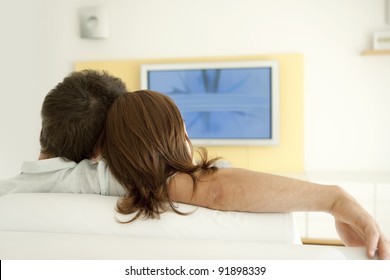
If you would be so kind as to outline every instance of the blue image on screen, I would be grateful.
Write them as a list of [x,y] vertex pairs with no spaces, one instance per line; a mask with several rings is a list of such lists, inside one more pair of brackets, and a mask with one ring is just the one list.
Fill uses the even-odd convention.
[[171,97],[178,107],[186,124],[188,134],[191,139],[271,139],[272,135],[271,116],[272,101],[271,90],[271,67],[262,67],[260,68],[204,69],[188,70],[152,70],[148,72],[148,88],[165,94]]

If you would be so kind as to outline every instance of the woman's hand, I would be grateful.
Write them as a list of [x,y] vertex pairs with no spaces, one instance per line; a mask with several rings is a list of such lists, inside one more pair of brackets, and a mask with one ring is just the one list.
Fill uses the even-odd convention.
[[374,258],[376,253],[379,259],[390,259],[390,245],[381,231],[378,225],[369,213],[349,195],[343,191],[341,198],[335,201],[330,211],[330,213],[334,216],[335,220],[336,229],[343,243],[348,246],[366,246],[366,253],[369,258]]

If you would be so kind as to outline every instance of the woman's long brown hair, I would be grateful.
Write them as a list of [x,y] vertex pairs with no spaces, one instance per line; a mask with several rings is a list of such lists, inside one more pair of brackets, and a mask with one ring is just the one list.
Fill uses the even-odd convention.
[[111,172],[126,191],[126,196],[118,200],[117,211],[123,214],[137,213],[129,222],[141,217],[146,218],[159,218],[159,215],[170,208],[177,213],[184,214],[176,210],[169,197],[167,185],[170,177],[179,171],[188,174],[193,178],[193,186],[195,191],[198,178],[201,173],[215,170],[213,164],[216,159],[207,159],[207,150],[201,150],[200,162],[195,164],[191,155],[188,150],[187,142],[191,144],[185,132],[183,120],[178,108],[170,98],[160,93],[146,90],[142,90],[119,96],[112,106],[108,114],[105,129],[100,140],[100,147],[102,155],[106,160]]

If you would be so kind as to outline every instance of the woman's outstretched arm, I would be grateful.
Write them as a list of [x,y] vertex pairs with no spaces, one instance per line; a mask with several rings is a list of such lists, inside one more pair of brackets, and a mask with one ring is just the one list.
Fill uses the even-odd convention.
[[376,222],[364,209],[361,205],[341,188],[337,186],[323,185],[276,175],[235,168],[219,169],[213,173],[202,175],[199,179],[195,193],[193,193],[193,185],[191,177],[185,174],[178,174],[171,179],[169,187],[169,194],[172,201],[196,205],[218,210],[244,211],[251,212],[283,212],[306,211],[317,211],[329,213],[335,218],[337,231],[344,244],[350,246],[365,246],[369,257],[373,257],[377,250],[379,259],[390,259],[390,247]]

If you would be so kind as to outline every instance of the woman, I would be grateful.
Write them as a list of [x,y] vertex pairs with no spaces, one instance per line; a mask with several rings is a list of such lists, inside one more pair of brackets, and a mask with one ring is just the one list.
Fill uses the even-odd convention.
[[148,218],[156,218],[169,207],[174,211],[178,213],[171,201],[168,188],[169,179],[178,172],[187,174],[192,178],[194,191],[196,189],[197,179],[202,173],[212,172],[216,169],[213,165],[216,159],[208,159],[206,150],[200,150],[200,163],[194,163],[191,143],[187,135],[184,122],[178,109],[170,98],[162,94],[151,91],[138,91],[120,96],[112,106],[107,118],[107,123],[100,142],[102,155],[106,160],[111,172],[126,190],[126,196],[120,200],[117,206],[120,213],[127,214],[137,212],[133,220],[141,216]]
[[181,214],[175,208],[172,202],[183,202],[220,210],[259,212],[317,211],[329,213],[335,218],[336,228],[342,241],[349,246],[366,246],[367,256],[373,257],[377,251],[380,259],[390,259],[390,246],[374,219],[348,194],[337,186],[322,185],[280,176],[242,169],[218,169],[213,165],[217,159],[209,159],[205,150],[200,150],[200,158],[198,163],[194,163],[191,143],[188,138],[180,112],[170,98],[157,92],[142,90],[119,96],[112,106],[107,117],[106,126],[99,143],[99,149],[113,175],[125,189],[126,193],[118,202],[117,209],[122,214],[137,213],[131,221],[140,217],[151,218],[158,218],[160,214],[170,209]]

